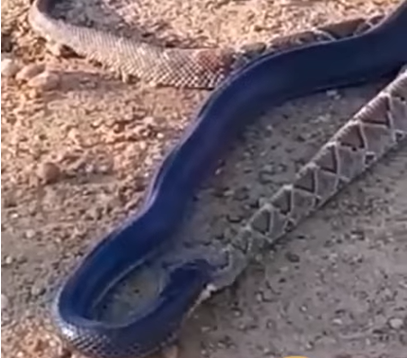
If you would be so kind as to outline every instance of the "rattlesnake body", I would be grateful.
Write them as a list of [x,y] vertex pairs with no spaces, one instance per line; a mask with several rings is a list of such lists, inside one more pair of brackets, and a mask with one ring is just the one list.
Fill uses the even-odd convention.
[[56,44],[68,47],[77,54],[102,64],[116,72],[124,78],[135,77],[152,85],[169,86],[185,88],[213,89],[233,71],[241,68],[256,57],[271,51],[276,52],[313,42],[326,42],[360,34],[380,21],[383,17],[382,15],[366,18],[358,18],[340,22],[271,40],[269,43],[259,44],[251,49],[243,48],[238,50],[206,48],[197,49],[165,48],[128,38],[120,37],[108,32],[70,24],[62,20],[53,18],[51,12],[55,0],[34,0],[29,12],[29,20],[33,29],[49,41]]
[[247,265],[248,261],[295,227],[301,221],[317,210],[321,206],[380,159],[387,152],[406,142],[407,136],[407,71],[406,66],[391,83],[383,89],[380,93],[364,106],[337,131],[334,136],[322,146],[311,160],[299,170],[291,184],[283,186],[257,210],[242,228],[233,240],[230,248],[230,267],[220,274],[219,280],[213,283],[213,289],[218,290],[230,285]]

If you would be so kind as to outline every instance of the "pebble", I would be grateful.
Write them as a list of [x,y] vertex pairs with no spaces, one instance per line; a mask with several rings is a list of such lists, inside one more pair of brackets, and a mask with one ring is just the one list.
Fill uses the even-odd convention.
[[18,72],[19,72],[20,68],[16,62],[13,59],[9,58],[3,58],[1,62],[1,73],[2,77],[10,78],[15,77]]
[[36,297],[40,296],[45,292],[45,288],[41,286],[34,284],[31,289],[30,292],[30,293],[32,297]]
[[2,294],[1,295],[1,308],[2,310],[7,309],[10,303],[10,301],[8,297],[6,295]]
[[233,197],[235,200],[242,201],[248,199],[249,195],[249,191],[248,188],[243,187],[238,189],[233,192]]
[[25,66],[17,73],[16,78],[19,81],[28,81],[30,80],[41,73],[45,70],[45,65],[43,64],[37,64],[33,63]]
[[36,234],[35,230],[31,229],[27,230],[25,233],[25,237],[28,239],[32,239],[34,238]]
[[308,310],[306,306],[301,306],[300,309],[301,312],[307,312],[307,310]]
[[245,55],[251,58],[261,55],[266,49],[266,44],[262,42],[254,42],[256,43],[246,44],[241,47],[241,52],[245,53]]
[[335,99],[339,99],[341,96],[339,92],[340,91],[334,90],[328,90],[327,92],[326,90],[326,95],[331,98]]
[[271,302],[275,297],[275,293],[270,290],[266,289],[261,292],[262,294],[262,298],[264,302]]
[[356,241],[364,241],[365,239],[365,232],[362,230],[358,230],[352,230],[350,236],[351,240]]
[[340,326],[344,323],[343,322],[340,318],[336,318],[332,320],[332,323],[335,325]]
[[28,85],[33,88],[42,90],[43,91],[50,91],[55,89],[59,86],[61,78],[60,77],[56,72],[46,71],[45,71],[32,78],[28,81]]
[[2,54],[11,52],[13,48],[13,42],[10,34],[8,33],[3,33],[2,31],[1,36],[1,50]]
[[272,319],[268,319],[266,323],[266,327],[267,329],[271,329],[275,327],[276,327],[276,325],[275,323]]
[[258,177],[261,184],[267,184],[272,182],[274,174],[276,174],[276,171],[272,165],[265,165],[260,171]]
[[98,167],[98,173],[102,174],[106,174],[110,173],[111,169],[111,167],[112,166],[103,164]]
[[239,223],[243,218],[243,216],[241,214],[233,212],[232,212],[227,215],[227,217],[228,221],[232,223]]
[[156,121],[154,117],[150,116],[147,116],[143,118],[143,124],[147,126],[154,126]]
[[166,358],[177,358],[179,355],[179,350],[177,346],[175,345],[173,345],[167,348],[163,349],[162,354],[163,357]]
[[14,198],[12,197],[3,195],[2,200],[2,204],[3,208],[8,208],[15,207],[17,204]]
[[10,265],[12,264],[14,260],[12,256],[6,256],[4,260],[4,264],[6,265]]
[[37,175],[45,184],[49,184],[54,183],[58,180],[61,174],[60,168],[55,164],[51,162],[45,162],[40,165],[37,170]]
[[256,301],[260,303],[263,302],[263,296],[261,292],[260,292],[256,294]]
[[273,178],[271,174],[267,172],[263,171],[260,171],[258,175],[258,179],[261,184],[270,184],[272,182]]
[[388,323],[391,328],[397,330],[403,327],[404,323],[404,321],[400,318],[391,318]]
[[291,252],[287,252],[285,255],[285,256],[289,262],[296,263],[300,262],[300,258],[299,255],[296,254]]

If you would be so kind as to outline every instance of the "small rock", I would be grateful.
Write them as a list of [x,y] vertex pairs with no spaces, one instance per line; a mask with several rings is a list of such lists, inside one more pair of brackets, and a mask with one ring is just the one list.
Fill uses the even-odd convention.
[[161,353],[162,353],[163,358],[177,358],[179,355],[179,350],[177,346],[175,345],[173,345],[167,348],[163,349]]
[[12,264],[14,260],[13,257],[8,255],[8,256],[5,257],[4,262],[5,265],[10,265]]
[[49,184],[54,183],[58,180],[61,174],[60,168],[55,164],[51,162],[45,162],[40,165],[37,171],[37,175],[45,184]]
[[6,295],[2,294],[1,295],[1,308],[2,310],[7,309],[10,303],[10,301]]
[[304,347],[306,348],[304,349],[311,350],[314,348],[314,343],[312,342],[307,342]]
[[233,192],[233,198],[236,200],[241,201],[245,200],[249,197],[249,193],[248,188],[244,187],[238,189]]
[[236,223],[240,222],[243,218],[239,213],[232,212],[227,215],[227,219],[232,223]]
[[4,53],[8,53],[12,51],[13,47],[13,42],[11,36],[11,34],[2,32],[1,35],[1,52]]
[[270,319],[268,319],[266,323],[266,327],[267,329],[271,329],[276,327],[276,322],[275,324],[274,320]]
[[362,230],[352,230],[350,236],[351,240],[356,241],[364,241],[365,239],[365,232]]
[[36,76],[32,78],[28,81],[28,85],[33,88],[39,89],[43,91],[50,91],[55,89],[59,86],[60,82],[60,77],[57,73],[48,71],[45,71]]
[[339,99],[341,97],[339,91],[335,90],[328,90],[327,92],[326,90],[326,95],[331,98],[335,99]]
[[391,328],[397,330],[403,327],[404,323],[404,321],[400,318],[391,318],[388,323]]
[[16,62],[13,59],[9,58],[3,58],[1,62],[1,73],[2,77],[11,78],[15,76],[17,76],[16,75],[20,69],[20,68]]
[[147,117],[143,118],[143,124],[147,126],[154,126],[156,121],[154,117],[150,116],[145,116]]
[[263,296],[261,292],[258,292],[256,295],[256,301],[260,303],[263,302]]
[[300,259],[299,255],[295,254],[291,252],[287,252],[285,255],[288,261],[295,263],[297,263],[301,260]]
[[233,313],[234,317],[241,317],[243,314],[240,310],[236,309],[232,311],[234,312]]
[[41,286],[34,284],[31,289],[30,293],[32,297],[36,297],[40,296],[45,292],[45,288]]
[[276,296],[273,291],[272,291],[268,289],[264,289],[262,293],[263,297],[263,301],[266,302],[271,302],[275,297]]
[[111,166],[109,165],[103,164],[98,167],[98,173],[102,174],[106,174],[110,173],[111,169]]
[[336,318],[332,320],[332,323],[335,325],[340,326],[344,323],[343,322],[340,318]]
[[37,64],[33,63],[28,65],[24,67],[17,73],[16,78],[19,81],[28,81],[38,75],[45,70],[45,65],[43,64]]
[[261,55],[266,49],[266,44],[262,42],[254,42],[256,43],[246,44],[241,47],[241,52],[245,53],[245,55],[251,58]]
[[36,234],[35,230],[31,229],[27,230],[25,233],[25,237],[28,239],[32,239],[34,238]]
[[45,340],[39,338],[34,342],[33,342],[32,346],[32,350],[36,353],[44,353],[48,345]]
[[276,172],[273,166],[271,165],[265,165],[260,171],[258,176],[261,184],[267,184],[272,182],[273,178],[273,177]]
[[140,150],[146,150],[147,146],[148,146],[146,142],[147,141],[139,141],[138,144]]
[[273,179],[271,174],[267,172],[261,171],[260,171],[258,175],[258,179],[261,184],[269,184],[272,182],[272,178]]
[[14,198],[10,196],[7,196],[3,195],[2,200],[2,204],[3,208],[8,208],[15,207],[17,204]]
[[263,30],[264,29],[263,26],[256,24],[255,23],[252,27],[252,28],[255,32],[259,32]]

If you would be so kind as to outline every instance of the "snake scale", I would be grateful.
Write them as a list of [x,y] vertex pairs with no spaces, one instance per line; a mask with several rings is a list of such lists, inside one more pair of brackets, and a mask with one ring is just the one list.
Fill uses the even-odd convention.
[[[111,232],[96,245],[61,286],[52,306],[52,318],[63,340],[71,347],[90,357],[109,358],[144,357],[173,342],[187,314],[213,290],[218,290],[232,283],[239,275],[255,252],[264,248],[291,229],[384,155],[406,139],[406,88],[407,82],[406,59],[406,0],[387,16],[374,19],[372,24],[361,20],[353,21],[295,35],[276,41],[276,48],[238,66],[239,70],[227,74],[233,61],[223,61],[221,67],[205,61],[194,50],[160,49],[89,29],[75,27],[53,19],[48,13],[52,4],[49,0],[35,0],[30,12],[30,21],[36,30],[59,43],[70,46],[77,52],[110,65],[116,70],[130,74],[145,74],[148,81],[185,87],[217,87],[198,111],[186,133],[165,157],[152,179],[141,209],[124,224]],[[397,76],[390,84],[340,129],[297,174],[291,185],[284,186],[265,204],[256,211],[226,250],[230,255],[230,264],[221,270],[202,257],[187,258],[166,268],[167,275],[154,301],[122,321],[111,323],[93,317],[92,310],[111,288],[130,271],[144,267],[153,270],[152,261],[158,257],[160,248],[167,243],[181,222],[188,202],[203,179],[212,169],[229,141],[241,130],[246,122],[254,120],[268,109],[290,99],[333,88],[361,84],[384,76]]]
[[53,18],[50,14],[56,0],[35,0],[29,12],[29,20],[32,28],[49,41],[56,44],[67,47],[77,54],[102,64],[118,73],[124,78],[135,77],[153,85],[169,86],[187,88],[209,89],[214,88],[234,70],[240,68],[255,56],[271,51],[275,52],[301,45],[305,43],[331,41],[341,38],[358,34],[373,26],[384,17],[380,15],[369,18],[357,18],[286,36],[276,38],[267,43],[261,43],[251,49],[243,48],[236,51],[229,49],[196,49],[162,48],[95,29],[72,25],[62,20]]

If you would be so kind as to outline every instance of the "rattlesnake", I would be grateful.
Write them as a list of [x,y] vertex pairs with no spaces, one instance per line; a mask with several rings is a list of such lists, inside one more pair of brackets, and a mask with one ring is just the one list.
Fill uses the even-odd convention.
[[260,43],[256,46],[244,47],[235,51],[231,49],[213,49],[204,48],[198,49],[164,48],[94,29],[70,24],[62,20],[53,18],[51,14],[52,7],[56,1],[50,0],[35,0],[30,9],[28,18],[32,28],[42,36],[52,43],[67,47],[77,54],[105,65],[118,73],[124,78],[135,77],[153,85],[208,89],[214,88],[233,71],[239,69],[256,57],[271,51],[277,52],[312,42],[321,42],[331,41],[359,34],[378,23],[383,17],[382,15],[366,18],[357,18],[274,39],[267,43]]
[[230,249],[230,266],[220,274],[219,280],[214,282],[212,289],[217,290],[229,286],[246,266],[248,261],[262,251],[264,247],[274,243],[281,237],[294,228],[301,221],[319,208],[357,177],[373,165],[386,153],[406,141],[407,135],[407,70],[405,66],[396,78],[375,97],[365,105],[336,132],[334,136],[322,146],[311,160],[300,169],[291,183],[283,186],[256,211],[242,228],[233,240]]

